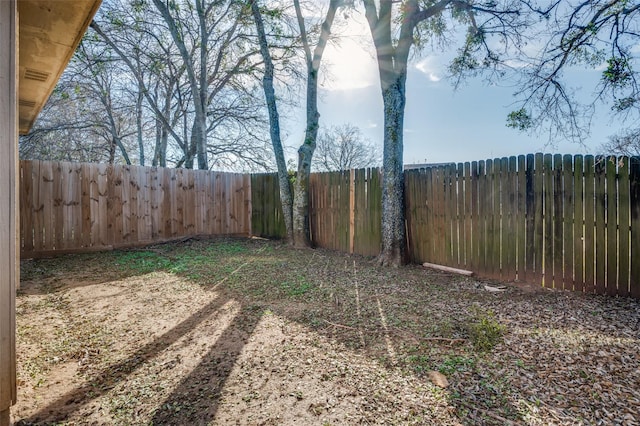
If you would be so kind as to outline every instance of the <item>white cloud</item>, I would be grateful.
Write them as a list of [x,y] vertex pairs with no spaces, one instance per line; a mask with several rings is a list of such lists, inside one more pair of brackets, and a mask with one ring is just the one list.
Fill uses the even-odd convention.
[[422,59],[415,64],[415,68],[422,73],[432,82],[439,82],[442,78],[442,66],[439,62],[438,57],[433,56],[429,56]]

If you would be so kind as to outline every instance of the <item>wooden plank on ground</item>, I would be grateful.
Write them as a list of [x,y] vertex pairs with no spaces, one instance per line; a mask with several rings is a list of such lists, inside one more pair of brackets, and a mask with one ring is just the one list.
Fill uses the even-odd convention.
[[630,290],[629,286],[630,266],[631,261],[630,252],[630,202],[629,169],[629,157],[624,156],[618,159],[618,224],[618,236],[619,240],[618,251],[618,290],[617,294],[622,297],[628,297]]
[[595,251],[595,292],[598,294],[605,294],[606,288],[606,221],[606,182],[605,178],[606,164],[606,158],[598,155],[595,159]]
[[595,229],[596,225],[595,216],[596,197],[595,192],[595,157],[587,154],[584,158],[584,224],[584,292],[592,294],[595,290]]
[[640,259],[640,157],[635,156],[630,158],[630,178],[630,223],[631,227],[630,238],[630,243],[631,253],[630,258],[633,259],[630,266],[630,296],[636,298],[640,298],[640,261],[637,260]]
[[577,155],[574,157],[573,190],[573,197],[574,203],[573,207],[574,223],[573,249],[574,257],[574,290],[579,291],[584,291],[584,244],[585,236],[584,213],[584,160],[582,155]]
[[617,213],[617,203],[618,199],[617,186],[617,158],[614,156],[608,156],[606,163],[606,257],[606,273],[607,277],[606,282],[607,290],[607,294],[611,296],[617,295],[618,249],[618,245],[617,232],[618,228]]

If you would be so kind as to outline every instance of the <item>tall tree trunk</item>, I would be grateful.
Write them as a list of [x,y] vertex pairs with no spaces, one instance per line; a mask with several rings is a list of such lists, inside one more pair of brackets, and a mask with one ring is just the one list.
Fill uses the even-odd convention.
[[139,155],[140,165],[145,167],[145,158],[143,138],[142,131],[142,104],[144,95],[141,87],[138,87],[138,94],[136,102],[136,116],[137,136]]
[[276,161],[280,191],[280,197],[285,225],[286,233],[286,237],[289,242],[293,242],[292,198],[291,189],[281,139],[280,125],[275,92],[273,83],[274,75],[274,65],[268,47],[264,25],[260,11],[256,0],[250,0],[252,12],[256,25],[260,46],[261,54],[265,63],[265,69],[263,79],[263,87],[269,115],[270,127],[270,135]]
[[319,113],[317,109],[317,71],[313,72],[309,72],[307,86],[307,125],[305,131],[305,140],[298,150],[298,167],[294,185],[293,216],[293,241],[295,247],[306,247],[311,246],[310,235],[309,210],[309,195],[310,173],[312,160],[316,145],[319,122]]
[[379,0],[377,6],[375,0],[363,0],[365,15],[369,25],[376,51],[384,108],[384,137],[382,193],[382,247],[378,260],[380,264],[387,266],[400,266],[407,262],[407,249],[405,227],[403,153],[403,124],[406,99],[406,82],[408,58],[411,46],[414,42],[413,33],[416,23],[438,12],[448,1],[442,1],[427,14],[418,16],[420,6],[416,0],[407,0],[401,3],[401,25],[398,40],[395,46],[392,40],[392,12],[394,0]]
[[401,75],[396,77],[395,81],[382,92],[384,108],[384,138],[382,202],[382,248],[379,258],[379,263],[383,265],[401,265],[407,262],[405,227],[403,153],[403,127],[405,104],[405,78]]
[[305,139],[298,151],[298,165],[297,174],[294,185],[293,216],[293,242],[295,247],[311,247],[309,217],[309,187],[311,164],[316,145],[319,121],[319,114],[317,104],[318,76],[322,57],[331,33],[331,29],[338,6],[341,4],[341,0],[330,0],[328,9],[321,27],[320,37],[315,48],[312,53],[308,38],[299,0],[293,0],[305,55],[307,70],[307,86]]

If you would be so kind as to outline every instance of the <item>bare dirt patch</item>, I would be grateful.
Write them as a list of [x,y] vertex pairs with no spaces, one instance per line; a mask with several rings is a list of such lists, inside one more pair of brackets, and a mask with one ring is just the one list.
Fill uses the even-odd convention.
[[294,250],[269,240],[192,240],[135,250],[22,262],[22,286],[17,302],[19,403],[12,409],[12,419],[20,425],[43,424],[236,424],[240,425],[463,424],[640,424],[640,303],[630,300],[509,286],[502,292],[486,291],[484,282],[410,266],[398,269],[378,267],[369,259],[321,250]]

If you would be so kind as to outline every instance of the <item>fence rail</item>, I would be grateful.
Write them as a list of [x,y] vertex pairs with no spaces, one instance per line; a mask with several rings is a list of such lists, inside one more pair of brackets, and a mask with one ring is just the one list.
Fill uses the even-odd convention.
[[187,170],[99,164],[34,161],[20,161],[21,254],[26,257],[48,253],[131,246],[200,234],[250,234],[250,214],[251,206],[250,175]]

